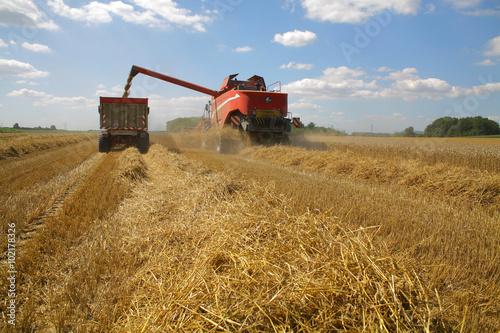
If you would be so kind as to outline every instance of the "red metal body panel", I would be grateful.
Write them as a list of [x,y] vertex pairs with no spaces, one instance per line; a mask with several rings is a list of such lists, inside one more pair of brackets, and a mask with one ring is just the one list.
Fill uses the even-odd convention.
[[146,98],[129,98],[109,97],[100,97],[100,102],[101,104],[105,103],[122,104],[143,104],[148,105],[148,99]]
[[218,127],[228,123],[231,114],[238,111],[245,115],[254,116],[258,110],[273,111],[278,111],[282,117],[287,117],[287,98],[287,94],[263,91],[241,90],[230,90],[219,97],[212,100],[212,119],[216,122]]
[[226,90],[230,90],[230,89],[234,88],[234,84],[232,84],[233,80],[239,74],[233,74],[231,75],[230,75],[224,79],[220,90],[221,92]]

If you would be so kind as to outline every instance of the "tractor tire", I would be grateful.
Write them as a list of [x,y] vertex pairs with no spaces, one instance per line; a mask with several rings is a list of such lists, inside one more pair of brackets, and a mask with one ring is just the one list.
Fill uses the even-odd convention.
[[221,154],[229,154],[230,150],[230,142],[222,135],[218,135],[216,141],[216,151]]
[[146,137],[142,138],[141,139],[140,134],[137,139],[137,147],[141,154],[145,154],[148,152],[150,144],[149,137],[149,133],[146,133]]
[[104,153],[108,153],[111,149],[111,141],[109,136],[103,136],[103,134],[101,132],[98,137],[98,144],[99,152]]
[[284,138],[280,140],[279,144],[280,143],[282,145],[290,145],[290,140],[289,135],[285,133],[284,136]]
[[201,143],[201,148],[204,150],[208,150],[209,148],[209,140],[204,138],[202,138]]
[[200,145],[201,149],[210,151],[214,151],[216,148],[216,140],[218,140],[218,138],[214,140],[213,136],[212,138],[206,136],[202,136],[200,143]]
[[216,142],[216,152],[223,154],[237,154],[247,146],[247,140],[249,135],[240,129],[233,129],[230,127],[225,127],[224,129],[220,130],[217,134],[215,142]]
[[269,146],[276,144],[275,138],[273,133],[267,132],[261,132],[259,133],[258,134],[258,142],[260,145]]

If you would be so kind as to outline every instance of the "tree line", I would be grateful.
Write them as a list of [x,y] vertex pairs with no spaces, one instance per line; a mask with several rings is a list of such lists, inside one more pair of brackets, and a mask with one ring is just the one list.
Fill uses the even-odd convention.
[[183,118],[177,118],[166,123],[166,131],[174,133],[182,132],[186,130],[191,130],[197,127],[201,119],[200,117],[185,117]]
[[[437,119],[426,127],[423,136],[428,137],[454,137],[477,136],[500,135],[500,127],[498,123],[490,119],[478,116],[462,118],[444,117]],[[312,122],[306,125],[300,121],[300,128],[297,129],[292,126],[292,133],[308,133],[332,135],[342,136],[348,134],[344,131],[338,130],[331,127],[326,127],[318,126]],[[167,131],[172,132],[179,132],[196,128],[200,120],[200,117],[191,117],[189,118],[178,118],[167,122]],[[416,134],[413,127],[408,127],[403,132],[395,133],[392,136],[410,137],[421,136],[423,134]],[[352,133],[353,136],[391,136],[389,133],[367,133],[362,132],[358,133]]]
[[42,126],[34,127],[22,127],[18,124],[20,123],[15,123],[12,128],[16,130],[54,130],[52,131],[57,130],[56,126],[54,125],[49,126],[51,127],[40,127]]
[[500,134],[500,128],[498,123],[490,119],[479,116],[474,117],[459,118],[447,117],[443,117],[436,120],[425,128],[424,136],[431,137],[454,137],[475,136],[496,135]]
[[300,125],[299,128],[294,128],[296,127],[292,125],[292,133],[301,133],[320,134],[338,136],[344,136],[348,134],[346,132],[342,130],[338,130],[332,127],[327,127],[317,126],[314,122],[310,122],[310,123],[306,125],[300,121],[299,120]]

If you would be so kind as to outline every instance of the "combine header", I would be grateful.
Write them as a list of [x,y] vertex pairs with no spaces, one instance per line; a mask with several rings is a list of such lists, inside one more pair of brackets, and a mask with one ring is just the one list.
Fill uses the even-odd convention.
[[206,108],[207,117],[202,123],[208,126],[203,126],[204,130],[214,126],[218,132],[216,145],[219,152],[226,153],[230,150],[230,141],[221,130],[226,127],[232,127],[238,130],[243,141],[247,137],[253,142],[264,144],[287,143],[289,139],[288,134],[291,130],[292,123],[295,125],[299,123],[299,118],[290,118],[287,107],[287,94],[281,93],[280,89],[269,91],[262,77],[255,75],[245,81],[236,80],[237,74],[228,76],[223,82],[220,90],[213,90],[140,67],[134,65],[131,70],[125,88],[123,98],[128,98],[133,78],[140,73],[212,96],[211,100]]

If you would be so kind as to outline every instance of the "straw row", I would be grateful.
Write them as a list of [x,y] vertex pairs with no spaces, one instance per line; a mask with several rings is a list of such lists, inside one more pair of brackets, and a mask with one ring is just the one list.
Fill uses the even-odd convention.
[[39,151],[45,150],[58,147],[62,147],[71,144],[77,143],[83,141],[95,140],[97,135],[91,134],[41,134],[37,135],[29,134],[9,134],[7,135],[0,135],[0,160],[10,157],[15,157],[24,155]]
[[[301,141],[322,145],[323,149],[345,152],[349,151],[375,158],[382,158],[392,160],[418,160],[425,165],[434,165],[442,163],[457,167],[465,167],[497,173],[500,172],[500,143],[498,139],[458,138],[386,138],[364,137],[337,137],[315,136],[307,136]],[[294,136],[292,142],[300,141],[300,137]]]
[[273,146],[275,147],[264,147],[247,150],[246,153],[263,160],[270,160],[279,165],[288,166],[314,172],[319,172],[348,178],[369,180],[373,182],[400,185],[430,192],[441,195],[463,199],[470,202],[493,206],[497,207],[500,203],[500,176],[494,173],[461,167],[455,167],[442,163],[434,165],[427,165],[417,160],[407,160],[375,158],[351,151],[310,151],[303,148],[293,147]]
[[112,243],[119,242],[120,252],[140,258],[136,273],[129,281],[128,305],[124,305],[116,323],[111,325],[115,331],[261,331],[330,331],[335,330],[396,331],[429,330],[434,324],[431,319],[440,314],[416,271],[399,263],[374,239],[377,229],[344,230],[338,220],[313,212],[297,215],[289,210],[290,202],[284,197],[273,194],[273,189],[256,183],[237,180],[234,176],[211,172],[199,164],[170,153],[160,146],[153,146],[145,158],[150,175],[149,183],[135,190],[135,196],[127,201],[111,223],[121,223],[120,233]]

